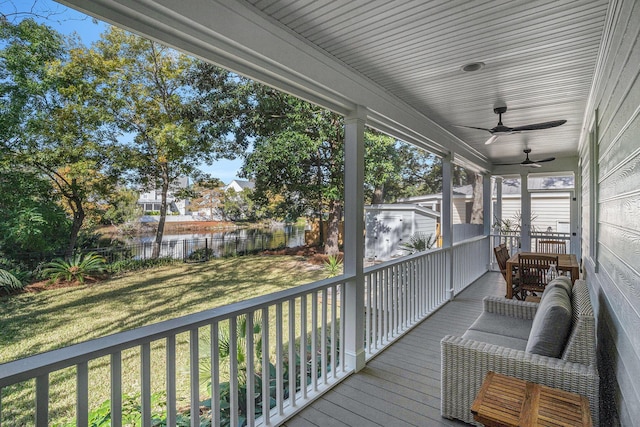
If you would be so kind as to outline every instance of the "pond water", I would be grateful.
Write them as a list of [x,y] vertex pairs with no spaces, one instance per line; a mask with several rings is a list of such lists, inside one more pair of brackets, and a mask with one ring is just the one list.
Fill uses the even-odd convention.
[[[304,244],[304,226],[290,225],[282,225],[282,226],[270,228],[239,228],[231,230],[221,230],[202,232],[196,232],[188,231],[163,235],[163,242],[189,240],[195,240],[207,238],[213,240],[232,240],[236,239],[247,240],[251,240],[274,239],[285,242],[285,246],[290,247],[300,246]],[[141,235],[128,239],[129,244],[148,243],[155,241],[155,233],[145,235]]]
[[[220,230],[204,232],[191,232],[164,234],[160,252],[160,257],[169,257],[187,259],[196,251],[202,252],[206,250],[212,256],[216,257],[234,255],[259,250],[301,246],[305,244],[305,227],[297,225],[283,225],[279,227],[265,228],[241,228],[230,230]],[[135,258],[142,259],[151,257],[155,238],[155,234],[148,234],[127,239],[127,249],[133,252]]]

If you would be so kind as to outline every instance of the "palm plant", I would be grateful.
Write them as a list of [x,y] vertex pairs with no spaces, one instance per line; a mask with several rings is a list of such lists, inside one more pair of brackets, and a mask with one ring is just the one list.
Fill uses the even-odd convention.
[[[238,372],[242,375],[246,372],[247,336],[247,320],[246,315],[238,316],[237,323],[236,333]],[[199,342],[200,366],[200,375],[203,385],[209,385],[207,378],[210,372],[211,349],[210,336],[206,334],[201,337]],[[221,362],[227,360],[231,353],[231,345],[230,332],[227,324],[220,325],[218,336],[218,355]],[[254,353],[256,360],[261,360],[262,343],[261,332],[261,316],[259,312],[255,312],[254,317],[253,333],[254,339]]]
[[78,253],[74,255],[68,260],[58,258],[48,263],[43,270],[43,275],[51,279],[56,280],[61,279],[68,282],[76,280],[83,285],[86,278],[93,278],[93,275],[104,273],[106,269],[106,262],[105,258],[95,253],[91,252],[84,255]]
[[438,236],[434,236],[433,234],[428,234],[423,232],[419,232],[414,234],[410,237],[409,242],[401,245],[401,249],[407,251],[411,254],[418,252],[425,251],[432,248],[437,242]]
[[331,278],[337,276],[341,271],[343,265],[343,261],[339,256],[335,255],[329,255],[327,260],[324,264],[324,269],[327,274],[327,278]]
[[[254,358],[257,362],[262,360],[262,321],[260,312],[255,312],[254,317],[253,331],[247,331],[247,319],[246,315],[239,316],[237,320],[236,335],[236,350],[239,390],[238,395],[241,421],[239,425],[243,425],[242,420],[246,419],[247,401],[246,403],[247,363],[254,363],[247,360],[247,340],[248,334],[252,334],[254,338]],[[211,367],[211,344],[209,335],[204,333],[199,342],[199,374],[201,385],[211,387],[210,377]],[[231,354],[231,333],[227,324],[221,324],[218,333],[218,348],[219,362],[228,366],[228,361]],[[220,389],[221,424],[226,427],[230,422],[230,408],[229,404],[231,396],[230,381],[224,381],[219,385]],[[257,394],[261,392],[261,368],[257,367],[254,377]],[[261,405],[256,405],[256,416],[261,415]],[[212,408],[209,401],[207,407]],[[267,369],[272,369],[271,365]]]
[[4,290],[6,293],[10,293],[12,291],[22,289],[24,286],[22,282],[13,274],[9,271],[0,268],[0,290]]

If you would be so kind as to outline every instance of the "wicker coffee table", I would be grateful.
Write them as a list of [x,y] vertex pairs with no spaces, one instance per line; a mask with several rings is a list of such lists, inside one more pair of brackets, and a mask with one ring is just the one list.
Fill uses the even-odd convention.
[[487,426],[496,427],[510,426],[521,427],[544,425],[587,426],[592,427],[588,398],[580,395],[499,374],[489,371],[471,408],[475,420]]

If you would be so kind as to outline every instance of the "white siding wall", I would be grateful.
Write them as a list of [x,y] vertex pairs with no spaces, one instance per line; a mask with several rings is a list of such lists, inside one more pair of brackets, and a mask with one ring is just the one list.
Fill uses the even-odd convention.
[[472,201],[472,198],[467,199],[459,197],[453,199],[453,224],[462,224],[466,223],[466,201]]
[[408,242],[413,234],[418,233],[436,234],[437,217],[433,215],[428,215],[418,210],[403,208],[394,209],[393,205],[383,209],[369,208],[365,209],[365,225],[366,229],[365,240],[365,255],[366,259],[387,260],[396,256],[409,254],[402,249],[402,245]]
[[[551,227],[553,231],[563,231],[557,229],[558,222],[564,222],[568,224],[570,221],[570,193],[532,193],[532,214],[535,218],[532,223],[536,231],[546,231],[547,227]],[[520,197],[508,196],[504,196],[502,207],[502,219],[515,219],[521,211],[521,206]]]
[[[590,117],[595,117],[595,108],[598,112],[597,155],[591,159],[588,140],[581,144],[583,253],[586,258],[586,277],[592,291],[592,298],[598,321],[598,344],[603,384],[604,416],[616,409],[622,425],[636,425],[640,419],[640,280],[640,39],[640,1],[621,0],[610,4],[619,7],[615,16],[616,30],[604,40],[609,44],[595,87],[597,91]],[[597,165],[596,187],[590,184],[592,161]],[[598,229],[592,229],[590,219],[597,214]],[[597,211],[590,203],[591,197],[597,193]],[[590,237],[597,236],[595,247],[590,247]],[[609,420],[605,425],[613,425],[614,420]],[[614,401],[615,409],[608,403]]]

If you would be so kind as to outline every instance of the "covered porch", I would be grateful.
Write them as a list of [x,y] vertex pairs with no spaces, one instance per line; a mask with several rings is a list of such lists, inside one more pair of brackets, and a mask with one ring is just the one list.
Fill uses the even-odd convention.
[[[483,236],[453,244],[452,168],[459,164],[483,175],[484,212],[489,213],[491,176],[521,176],[525,192],[528,170],[520,167],[524,149],[532,148],[532,159],[556,158],[538,169],[546,173],[571,172],[576,177],[571,246],[580,257],[598,322],[598,350],[606,425],[632,425],[640,416],[638,377],[640,370],[639,305],[640,215],[638,127],[640,123],[639,55],[640,5],[634,0],[490,2],[372,2],[212,1],[208,2],[65,0],[72,7],[205,59],[339,113],[345,117],[345,271],[342,277],[309,285],[266,298],[157,325],[10,364],[0,375],[0,387],[34,378],[36,383],[35,424],[46,426],[49,403],[49,374],[57,369],[75,366],[78,386],[77,425],[86,425],[88,408],[88,362],[99,357],[111,357],[113,397],[120,396],[121,350],[140,347],[142,422],[149,426],[151,418],[149,378],[151,374],[150,342],[166,340],[168,419],[175,420],[175,350],[175,334],[187,332],[195,343],[203,328],[227,321],[234,329],[239,316],[261,311],[263,320],[275,318],[276,341],[270,350],[276,361],[278,392],[273,410],[264,405],[263,417],[248,416],[247,425],[311,425],[324,413],[345,414],[339,421],[371,417],[371,405],[348,404],[377,380],[394,391],[385,396],[384,412],[402,424],[450,423],[438,417],[438,366],[435,346],[441,331],[463,330],[480,310],[479,296],[500,291],[499,273],[486,273],[492,260],[489,215],[485,215]],[[363,267],[363,141],[365,125],[427,150],[443,158],[442,249],[371,268]],[[511,125],[568,119],[563,127],[503,135],[491,144],[485,144],[497,118],[491,109],[508,102]],[[284,360],[296,360],[297,347],[310,350],[311,367],[321,366],[308,387],[297,391],[294,369],[284,381]],[[421,394],[385,381],[385,372],[397,377],[425,378]],[[525,249],[531,246],[530,204],[522,205],[521,240]],[[231,408],[238,408],[238,366],[231,365]],[[198,407],[198,370],[192,368],[192,407]],[[310,342],[285,339],[301,329],[311,331]],[[253,367],[247,366],[248,390],[255,390]],[[210,373],[217,403],[218,371]],[[191,345],[193,366],[198,359],[198,345]],[[296,313],[300,323],[294,323],[282,313]],[[409,335],[391,346],[392,341],[409,329]],[[411,360],[399,367],[396,363],[408,354]],[[229,424],[242,424],[235,413]],[[113,414],[122,409],[114,398]],[[343,409],[328,406],[339,400]],[[300,415],[286,421],[303,406]]]

